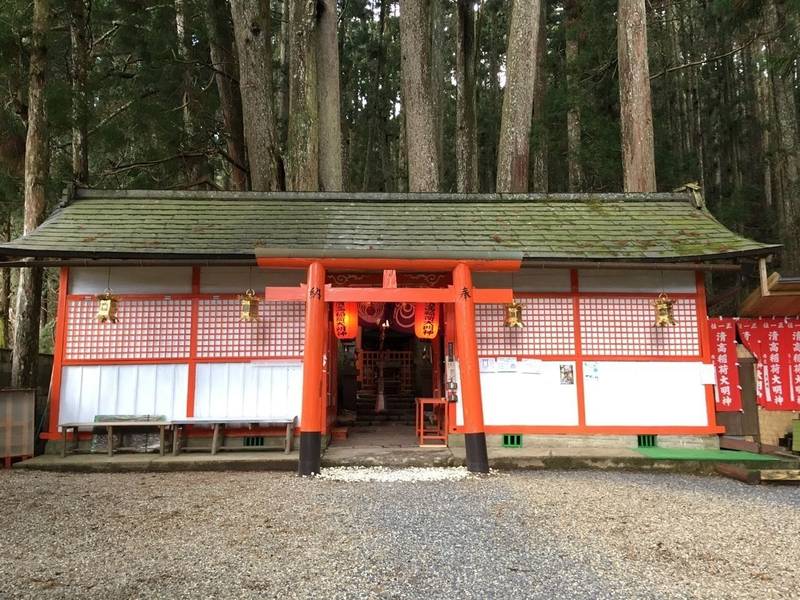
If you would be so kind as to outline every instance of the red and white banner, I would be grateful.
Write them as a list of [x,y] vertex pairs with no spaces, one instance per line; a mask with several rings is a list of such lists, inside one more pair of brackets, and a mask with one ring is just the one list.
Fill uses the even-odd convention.
[[716,404],[716,410],[720,412],[742,411],[741,389],[739,383],[739,377],[736,346],[736,324],[734,319],[728,318],[709,319],[712,362],[715,368],[717,385]]
[[757,403],[768,410],[800,411],[800,319],[766,318],[764,319],[742,319],[737,323],[741,338],[746,347],[751,351],[758,361],[757,382]]

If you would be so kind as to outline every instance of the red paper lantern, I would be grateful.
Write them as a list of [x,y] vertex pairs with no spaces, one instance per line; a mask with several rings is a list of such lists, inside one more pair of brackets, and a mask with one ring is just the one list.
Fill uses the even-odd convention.
[[333,302],[333,321],[335,334],[337,338],[346,340],[355,338],[357,334],[358,322],[358,304],[350,302]]
[[418,338],[423,339],[433,339],[438,335],[439,325],[439,304],[435,303],[417,303],[415,309],[415,333]]

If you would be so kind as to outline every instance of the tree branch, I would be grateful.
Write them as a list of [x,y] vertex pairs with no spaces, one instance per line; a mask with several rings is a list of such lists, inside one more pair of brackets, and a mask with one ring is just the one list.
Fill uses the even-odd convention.
[[115,165],[103,172],[100,176],[101,178],[116,175],[137,169],[145,169],[163,164],[175,160],[189,158],[198,158],[206,156],[206,152],[182,152],[173,155],[158,159],[147,161],[141,161],[123,165],[121,164]]
[[684,69],[707,64],[712,63],[737,53],[752,45],[761,36],[757,34],[749,40],[741,45],[727,52],[714,56],[666,68],[662,71],[651,76],[650,79],[651,81],[660,77],[664,76],[669,73]]

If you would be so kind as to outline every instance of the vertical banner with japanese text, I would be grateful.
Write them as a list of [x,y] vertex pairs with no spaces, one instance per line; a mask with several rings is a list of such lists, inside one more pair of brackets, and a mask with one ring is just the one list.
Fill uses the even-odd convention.
[[757,378],[757,403],[768,410],[795,411],[800,410],[800,319],[774,318],[742,319],[737,322],[741,339],[747,348],[751,351],[758,361]]
[[736,345],[736,324],[734,319],[728,318],[709,319],[711,347],[711,356],[716,375],[716,410],[720,412],[742,411],[741,388],[740,390]]

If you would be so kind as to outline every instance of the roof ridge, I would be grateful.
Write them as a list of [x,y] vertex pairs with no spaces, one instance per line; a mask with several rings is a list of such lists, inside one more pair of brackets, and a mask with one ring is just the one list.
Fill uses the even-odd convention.
[[625,202],[693,202],[693,196],[687,191],[664,192],[612,193],[491,193],[471,194],[457,193],[317,192],[259,192],[211,191],[143,190],[109,190],[78,188],[71,194],[64,194],[67,202],[86,199],[175,200],[189,201],[206,200],[243,201],[264,200],[339,202],[432,203],[529,203],[533,202],[584,203]]

